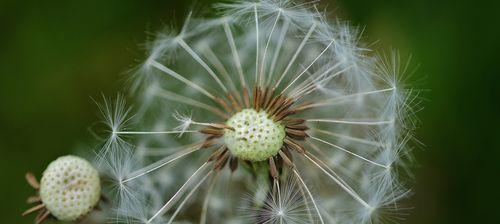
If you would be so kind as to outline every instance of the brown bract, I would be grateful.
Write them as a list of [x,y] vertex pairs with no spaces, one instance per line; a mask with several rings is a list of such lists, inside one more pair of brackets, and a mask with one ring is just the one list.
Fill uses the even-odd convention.
[[[215,97],[214,102],[223,109],[218,113],[213,113],[226,121],[218,123],[213,123],[198,131],[206,136],[206,139],[202,146],[204,148],[214,149],[213,153],[208,157],[208,162],[213,162],[215,171],[220,171],[229,162],[231,171],[235,171],[238,167],[238,161],[243,160],[231,154],[227,146],[213,141],[224,136],[225,129],[234,130],[234,128],[225,124],[228,119],[235,114],[245,109],[251,108],[258,112],[265,111],[270,119],[278,123],[282,124],[285,128],[286,135],[283,141],[282,147],[277,155],[268,158],[269,170],[269,175],[274,179],[278,179],[283,163],[295,169],[292,154],[292,150],[303,155],[306,151],[302,142],[309,136],[306,132],[308,128],[305,123],[305,119],[291,117],[302,110],[308,108],[303,105],[295,105],[295,99],[282,94],[275,94],[275,89],[268,87],[262,87],[255,85],[251,97],[247,87],[242,87],[241,92],[228,92],[224,97]],[[247,163],[251,163],[251,161],[243,161]]]

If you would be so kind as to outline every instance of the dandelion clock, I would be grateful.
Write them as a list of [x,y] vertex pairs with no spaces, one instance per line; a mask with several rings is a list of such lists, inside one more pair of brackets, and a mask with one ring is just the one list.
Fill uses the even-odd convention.
[[109,221],[121,223],[388,223],[403,222],[407,209],[401,202],[410,193],[403,181],[409,173],[407,167],[411,158],[408,145],[415,127],[414,114],[418,102],[415,92],[403,86],[408,65],[401,64],[397,53],[378,53],[362,42],[360,29],[338,19],[331,21],[314,2],[265,0],[261,1],[235,1],[213,5],[216,17],[188,15],[181,29],[165,29],[147,44],[147,54],[130,77],[130,102],[125,103],[125,97],[105,101],[100,107],[109,135],[97,155],[97,165],[111,183],[114,209]]

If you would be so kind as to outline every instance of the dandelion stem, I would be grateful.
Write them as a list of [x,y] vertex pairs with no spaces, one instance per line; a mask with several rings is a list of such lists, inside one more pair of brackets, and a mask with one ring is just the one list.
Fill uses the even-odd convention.
[[[314,223],[313,217],[312,212],[311,214],[312,209],[310,209],[310,204],[306,202],[305,205],[307,213],[308,218],[310,222],[310,223]],[[299,186],[299,190],[302,198],[305,200],[307,200],[306,192],[304,192],[304,188],[301,186]]]
[[[279,182],[280,181],[275,179],[274,181],[276,185],[278,198],[278,208],[279,212],[284,212],[282,211],[283,207],[281,197],[281,191],[279,183]],[[280,216],[279,217],[280,224],[284,223],[283,222],[283,217],[282,215]]]
[[324,224],[324,222],[321,214],[313,196],[309,189],[305,183],[296,169],[293,169],[293,171],[296,176],[306,191],[312,202],[319,217],[321,223]]
[[371,206],[367,204],[364,200],[360,198],[358,194],[352,190],[353,189],[344,184],[346,182],[342,181],[341,181],[337,178],[333,176],[328,172],[314,160],[310,158],[308,154],[304,154],[307,159],[315,165],[322,171],[339,185],[345,191],[354,198],[365,207],[367,208],[371,208]]
[[239,56],[236,46],[235,41],[233,37],[231,29],[227,21],[224,24],[224,28],[232,53],[233,59],[239,75],[240,79],[240,83],[242,88],[246,88],[246,84],[240,59]]
[[330,99],[320,101],[316,103],[307,105],[302,109],[311,108],[325,106],[333,105],[342,101],[343,100],[353,97],[362,96],[373,94],[381,93],[391,91],[395,89],[394,87],[393,87],[385,89],[363,92],[355,93],[354,94],[346,95]]
[[274,72],[278,58],[279,54],[280,54],[285,37],[289,27],[290,21],[290,20],[285,17],[283,28],[282,28],[280,36],[278,40],[278,43],[275,50],[273,59],[271,64],[268,78],[267,83],[268,86],[271,81],[271,78],[274,74]]
[[391,124],[395,121],[393,120],[372,121],[362,121],[348,120],[344,120],[326,119],[307,119],[308,122],[317,122],[334,123],[343,124],[362,125],[376,125]]
[[260,78],[258,77],[259,71],[259,26],[258,21],[259,23],[258,16],[257,7],[257,3],[255,3],[254,6],[254,16],[256,32],[256,59],[255,76],[255,80],[256,84],[258,81],[260,84],[259,80]]
[[169,154],[174,151],[177,151],[192,147],[201,144],[199,143],[192,143],[194,144],[189,144],[176,147],[152,147],[138,146],[136,147],[140,150],[144,150],[143,155],[148,156],[152,156],[150,157],[157,156],[164,156]]
[[310,64],[299,74],[294,78],[292,82],[283,89],[281,93],[283,93],[291,86],[307,71],[330,47],[335,41],[336,40],[332,40],[325,48]]
[[[344,174],[350,175],[353,176],[355,175],[355,170],[350,169],[345,167],[340,164],[342,163],[333,162],[329,162],[327,167],[330,168],[330,165],[332,169],[333,168],[337,169]],[[308,145],[317,153],[319,154],[318,156],[322,158],[329,158],[329,156],[326,152],[325,154],[325,150],[320,149],[316,144],[311,141],[307,141]],[[312,155],[312,153],[309,154]]]
[[266,61],[267,52],[269,47],[270,42],[276,26],[277,22],[278,22],[281,15],[281,11],[279,11],[273,24],[272,28],[268,37],[267,42],[265,47],[263,56],[262,61],[260,72],[259,81],[259,85],[262,85],[262,83],[261,83],[264,78]]
[[124,135],[140,135],[157,134],[172,134],[191,133],[196,133],[199,131],[195,130],[188,130],[184,131],[120,131],[114,132],[115,134]]
[[334,144],[318,138],[313,136],[310,136],[311,139],[318,141],[325,144],[329,145],[347,153],[360,159],[369,163],[383,168],[388,169],[389,167],[368,159],[355,153],[348,150],[344,148]]
[[349,185],[346,181],[345,181],[331,168],[324,162],[321,160],[316,156],[309,152],[306,152],[308,156],[312,158],[313,159],[324,168],[333,175],[346,187],[352,191],[355,192]]
[[203,109],[204,109],[217,115],[223,118],[227,118],[227,115],[217,108],[214,107],[203,103],[188,97],[182,96],[166,90],[155,87],[156,88],[152,89],[154,95],[169,100],[189,105]]
[[200,166],[188,179],[168,201],[146,222],[150,223],[158,216],[163,214],[171,208],[171,207],[184,192],[187,186],[196,175],[206,167],[208,163],[206,162]]
[[188,155],[200,149],[202,144],[197,144],[193,146],[192,146],[172,155],[153,163],[136,171],[132,173],[131,177],[127,178],[121,182],[125,183],[140,177],[156,170],[183,157]]
[[209,202],[210,202],[211,194],[215,185],[216,181],[218,177],[218,173],[215,173],[217,174],[213,177],[212,178],[207,191],[206,194],[203,204],[201,213],[200,218],[200,224],[205,224],[206,222],[208,210]]
[[[341,64],[336,64],[320,75],[315,79],[311,81],[303,88],[300,91],[296,90],[292,91],[291,96],[297,97],[297,99],[306,95],[313,91],[317,86],[316,82],[325,76],[334,69],[338,67]],[[333,78],[341,74],[349,69],[349,67],[344,69],[343,69],[325,78],[320,82],[327,82]]]
[[324,130],[315,128],[311,128],[310,130],[314,131],[339,138],[339,139],[343,139],[351,141],[360,143],[375,146],[379,146],[377,147],[383,146],[383,144],[379,142],[367,140],[365,139],[351,136],[340,134]]
[[208,72],[211,77],[215,79],[215,80],[220,86],[223,90],[225,92],[227,92],[228,91],[226,87],[215,73],[199,56],[182,38],[178,38],[177,41],[186,52],[196,61]]
[[298,47],[295,53],[292,57],[284,71],[281,75],[279,79],[276,83],[274,89],[276,89],[279,85],[288,71],[294,63],[295,61],[302,49],[305,45],[307,41],[310,37],[316,26],[315,22],[311,27],[306,35],[299,46]]
[[198,85],[180,75],[174,71],[159,63],[154,60],[150,60],[150,65],[169,75],[178,80],[184,83],[190,87],[196,90],[210,98],[210,99],[215,100],[215,97],[206,90]]
[[236,87],[229,73],[222,63],[219,58],[208,44],[205,44],[204,46],[206,50],[205,55],[206,57],[209,61],[224,78],[229,84],[230,85],[232,90],[236,90]]
[[213,170],[211,170],[198,182],[186,196],[179,205],[175,212],[172,215],[169,220],[168,224],[171,224],[177,215],[184,206],[185,204],[193,194],[200,186],[213,172]]
[[[314,86],[319,79],[324,78],[325,75],[329,72],[338,67],[339,63],[337,63],[333,66],[330,66],[330,64],[323,65],[321,68],[317,69],[316,70],[313,74],[310,74],[308,78],[302,82],[301,82],[292,90],[291,90],[289,94],[291,97],[295,95],[299,92],[303,91],[303,90],[308,88],[312,85]],[[329,68],[324,71],[322,69],[327,67]]]

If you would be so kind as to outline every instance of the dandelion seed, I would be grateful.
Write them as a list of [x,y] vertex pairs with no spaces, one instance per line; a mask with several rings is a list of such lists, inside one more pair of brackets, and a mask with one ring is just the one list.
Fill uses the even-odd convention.
[[180,125],[173,129],[182,132],[178,135],[181,136],[186,131],[193,122],[192,117],[191,115],[182,115],[178,112],[176,111],[174,115],[174,118],[181,123],[180,124]]
[[312,205],[304,193],[301,189],[297,179],[293,176],[290,176],[285,179],[283,186],[281,186],[280,181],[276,180],[271,188],[263,200],[249,194],[244,200],[248,203],[240,209],[241,217],[248,221],[249,223],[294,224],[314,222],[317,216],[311,214],[310,208]]

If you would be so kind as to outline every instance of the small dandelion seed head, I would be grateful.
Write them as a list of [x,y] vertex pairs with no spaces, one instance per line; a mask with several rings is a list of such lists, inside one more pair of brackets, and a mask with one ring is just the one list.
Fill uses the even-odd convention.
[[60,157],[49,164],[42,177],[40,187],[40,196],[43,203],[53,216],[62,221],[74,221],[89,213],[96,205],[100,199],[101,189],[100,180],[98,172],[89,162],[79,157],[69,155]]
[[257,162],[258,161],[262,161],[276,155],[283,145],[283,140],[285,136],[285,129],[282,124],[274,122],[272,119],[268,118],[268,115],[265,111],[257,112],[253,109],[244,109],[231,117],[226,124],[235,130],[226,129],[224,136],[224,141],[233,155],[241,159]]

